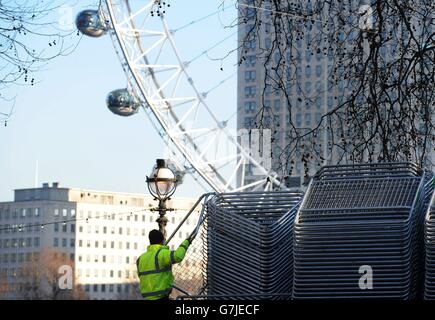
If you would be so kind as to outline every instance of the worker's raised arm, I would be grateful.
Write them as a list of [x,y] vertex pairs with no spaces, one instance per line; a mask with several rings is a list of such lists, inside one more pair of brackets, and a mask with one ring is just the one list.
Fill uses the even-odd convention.
[[160,257],[165,265],[173,264],[181,262],[184,258],[187,250],[190,245],[190,244],[189,240],[185,239],[175,251],[164,250],[164,252],[161,252],[162,256]]
[[189,240],[185,239],[175,251],[171,251],[170,256],[171,264],[177,263],[181,262],[184,258],[188,248],[190,245],[190,244]]

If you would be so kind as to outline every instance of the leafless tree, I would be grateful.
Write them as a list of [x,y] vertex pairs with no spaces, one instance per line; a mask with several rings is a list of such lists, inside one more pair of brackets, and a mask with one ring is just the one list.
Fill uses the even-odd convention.
[[5,90],[13,85],[35,85],[35,74],[49,61],[56,57],[70,53],[78,42],[76,38],[77,31],[65,30],[61,25],[60,9],[66,4],[61,0],[35,1],[17,0],[0,0],[0,122],[5,122],[10,118],[14,104],[14,98]]
[[50,250],[46,250],[41,253],[37,259],[33,259],[29,262],[24,264],[22,268],[23,271],[21,285],[21,291],[19,291],[18,298],[29,300],[71,300],[86,299],[86,295],[81,288],[73,282],[73,289],[61,289],[59,285],[59,280],[62,275],[59,271],[59,268],[63,265],[67,265],[74,269],[74,262],[70,260],[60,252]]
[[[328,163],[349,163],[391,161],[413,161],[423,166],[432,166],[430,158],[435,140],[434,129],[435,79],[435,2],[431,0],[247,0],[239,2],[239,27],[245,31],[241,41],[239,65],[245,64],[251,43],[255,43],[259,53],[256,61],[264,66],[264,87],[262,91],[262,103],[256,115],[255,128],[271,128],[276,136],[283,130],[274,120],[274,109],[265,103],[266,95],[275,94],[285,101],[289,116],[284,127],[289,142],[284,148],[272,150],[272,156],[280,159],[280,168],[276,168],[282,176],[291,175],[295,161],[303,161],[306,176],[311,168]],[[302,74],[312,67],[312,62],[301,58],[308,55],[314,61],[324,61],[324,69],[318,77],[315,88],[307,90],[302,81]],[[323,112],[315,124],[307,127],[296,123],[294,114],[308,106],[315,107],[321,104]],[[332,104],[326,108],[326,93],[333,94]]]

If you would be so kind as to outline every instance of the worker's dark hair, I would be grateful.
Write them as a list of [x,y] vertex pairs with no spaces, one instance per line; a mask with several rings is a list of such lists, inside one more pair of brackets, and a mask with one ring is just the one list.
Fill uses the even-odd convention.
[[155,229],[149,232],[149,236],[150,244],[162,244],[164,240],[163,234],[158,230]]

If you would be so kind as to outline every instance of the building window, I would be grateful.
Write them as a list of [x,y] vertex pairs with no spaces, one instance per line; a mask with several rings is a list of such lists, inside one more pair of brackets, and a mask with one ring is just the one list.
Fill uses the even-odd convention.
[[321,113],[316,113],[316,121],[318,124],[321,120],[321,116],[322,117]]
[[297,115],[296,113],[296,126],[299,127],[302,125],[302,116],[299,112]]
[[252,127],[254,123],[254,119],[251,117],[245,117],[244,122],[244,127],[246,128],[250,128]]
[[310,81],[306,81],[308,82],[305,82],[305,91],[308,93],[310,93],[312,89],[312,83]]
[[53,241],[53,245],[54,247],[58,247],[59,243],[59,239],[58,238],[54,238]]
[[245,112],[255,112],[256,108],[256,102],[254,101],[248,101],[244,103],[244,108]]
[[316,106],[318,110],[320,110],[322,106],[322,102],[323,102],[321,97],[317,97],[316,100]]
[[250,50],[254,50],[256,47],[256,41],[254,38],[253,40],[249,40],[245,41],[244,45],[245,49]]
[[256,87],[254,86],[246,86],[244,90],[245,90],[245,97],[248,98],[254,98],[256,95]]
[[245,81],[255,81],[256,79],[256,71],[252,70],[248,70],[250,71],[245,71]]
[[270,95],[272,92],[272,86],[270,84],[266,84],[265,87],[264,91],[265,95],[266,96],[270,96]]
[[321,76],[322,72],[322,67],[321,65],[317,65],[316,68],[316,76],[319,77]]
[[58,232],[59,230],[59,224],[57,223],[56,222],[53,226],[54,230],[54,232]]
[[328,97],[327,102],[329,110],[330,109],[333,107],[333,98],[332,97]]
[[305,71],[305,76],[307,77],[311,77],[311,68],[308,64],[308,66],[306,66]]
[[55,217],[59,216],[59,209],[54,209],[54,216],[57,216]]
[[316,81],[316,90],[317,92],[321,92],[322,88],[322,85],[320,81]]
[[[280,123],[280,116],[278,115],[274,115],[274,124],[279,125]],[[279,136],[278,136],[274,139],[277,141],[279,141]]]
[[306,126],[310,126],[311,124],[311,115],[310,113],[306,113],[305,116],[305,124]]
[[281,101],[278,99],[274,101],[274,107],[275,111],[280,111],[281,107]]
[[256,62],[256,56],[254,55],[248,55],[250,56],[246,56],[246,61],[245,59],[246,64],[250,65],[251,66],[255,66]]
[[63,248],[67,247],[67,240],[68,239],[64,238],[62,240],[62,246]]

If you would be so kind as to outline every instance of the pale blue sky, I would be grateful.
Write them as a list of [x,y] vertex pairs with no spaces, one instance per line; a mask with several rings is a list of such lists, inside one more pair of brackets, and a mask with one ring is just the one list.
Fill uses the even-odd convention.
[[[32,87],[11,88],[8,93],[17,95],[15,111],[7,127],[0,127],[0,201],[12,201],[13,189],[33,187],[34,183],[36,161],[39,161],[39,183],[59,181],[62,186],[126,192],[146,192],[145,177],[150,171],[155,159],[163,155],[163,143],[154,130],[143,111],[132,117],[124,118],[113,115],[106,107],[105,100],[107,93],[114,89],[125,87],[125,78],[114,50],[109,35],[98,39],[84,37],[75,52],[68,56],[51,61],[38,75],[38,84]],[[217,41],[229,34],[220,25],[217,15],[203,23],[193,26],[182,35],[177,43],[181,54],[190,50],[190,54],[204,50],[204,40]],[[178,13],[173,18],[174,28],[216,10],[222,0],[172,0],[172,12]],[[213,63],[202,58],[194,70],[202,70],[201,74],[191,74],[198,84],[208,81],[206,89],[212,83],[217,83],[223,79],[219,69],[220,63]],[[236,76],[225,84],[226,94],[213,97],[211,103],[227,107],[230,112],[236,109]],[[177,195],[197,197],[203,191],[191,179],[187,179],[177,192]],[[74,6],[74,14],[85,8],[91,7],[95,1],[80,1],[80,5]],[[236,47],[236,34],[222,46],[224,50]],[[236,71],[236,56],[225,61],[225,69],[232,68]],[[227,9],[228,17],[235,16],[236,9]]]

